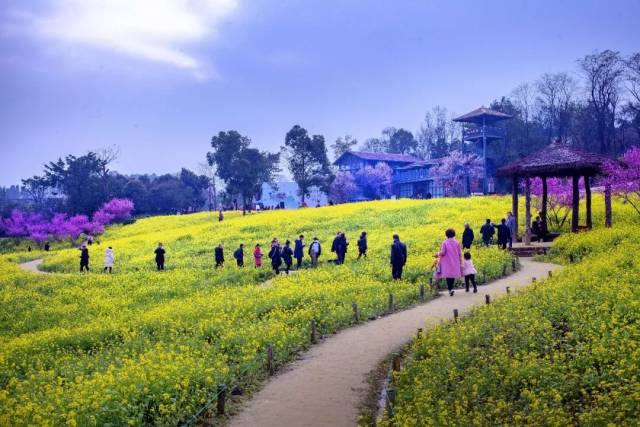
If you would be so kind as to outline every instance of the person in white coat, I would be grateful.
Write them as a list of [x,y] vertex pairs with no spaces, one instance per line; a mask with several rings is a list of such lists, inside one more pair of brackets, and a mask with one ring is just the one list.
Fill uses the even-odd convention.
[[113,250],[111,246],[110,246],[106,249],[104,259],[104,270],[103,270],[106,274],[107,270],[112,274],[112,270],[115,259],[115,256]]

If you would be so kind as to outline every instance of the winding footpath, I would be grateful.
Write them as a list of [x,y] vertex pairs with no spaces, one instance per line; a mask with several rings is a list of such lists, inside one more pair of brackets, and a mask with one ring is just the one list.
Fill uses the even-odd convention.
[[39,269],[38,266],[43,263],[44,260],[41,258],[27,262],[18,264],[19,267],[24,270],[39,274],[48,274],[48,273]]
[[484,304],[486,293],[493,299],[506,291],[507,285],[513,291],[531,284],[533,277],[541,279],[561,266],[553,264],[536,262],[526,258],[521,258],[521,269],[512,275],[480,287],[477,294],[457,290],[453,297],[445,295],[421,305],[379,319],[346,329],[314,346],[299,359],[291,364],[273,378],[248,402],[239,415],[230,420],[229,425],[235,427],[312,427],[316,426],[349,427],[357,425],[358,409],[368,390],[367,376],[387,356],[415,337],[417,328],[428,328],[453,317],[453,309],[458,309],[460,314],[467,312],[475,306]]

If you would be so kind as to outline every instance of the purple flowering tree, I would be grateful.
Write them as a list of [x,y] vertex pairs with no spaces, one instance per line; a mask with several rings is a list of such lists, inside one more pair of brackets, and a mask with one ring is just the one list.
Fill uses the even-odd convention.
[[336,173],[335,178],[330,188],[329,197],[334,203],[344,203],[352,199],[359,192],[353,175],[349,172],[340,171]]
[[124,221],[130,218],[134,207],[132,201],[125,199],[114,199],[109,202],[105,203],[101,209],[94,214],[91,220],[85,215],[77,215],[70,217],[62,213],[56,213],[48,220],[38,213],[29,213],[14,209],[9,217],[5,219],[0,219],[0,233],[18,240],[22,238],[28,238],[39,244],[50,239],[62,240],[68,239],[73,243],[83,234],[96,235],[104,232],[105,226],[115,221]]
[[[558,178],[547,178],[547,219],[548,227],[555,230],[560,230],[566,223],[572,211],[572,201],[573,193],[571,180]],[[538,177],[531,180],[531,193],[534,198],[534,208],[541,212],[542,208],[542,179]],[[584,181],[581,177],[579,182],[580,194],[580,198],[584,198]]]
[[441,163],[432,168],[431,175],[443,177],[443,182],[447,195],[463,194],[468,179],[480,179],[483,175],[483,167],[482,160],[476,155],[468,153],[464,153],[458,150],[454,150],[447,156],[441,159]]
[[605,185],[610,186],[613,194],[620,197],[633,208],[640,215],[640,147],[633,147],[626,152],[622,157],[619,162],[609,162],[604,168],[606,174],[604,180]]
[[392,170],[386,163],[379,163],[373,167],[365,167],[357,172],[355,176],[355,180],[358,187],[364,196],[371,199],[387,198],[392,193]]

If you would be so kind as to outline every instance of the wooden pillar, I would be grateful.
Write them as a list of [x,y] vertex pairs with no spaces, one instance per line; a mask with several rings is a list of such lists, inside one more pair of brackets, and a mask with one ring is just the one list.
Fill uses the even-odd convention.
[[547,216],[548,194],[547,177],[542,175],[542,199],[541,214],[541,218],[542,224],[541,224],[543,236],[547,234],[548,230]]
[[587,175],[585,175],[584,178],[585,193],[586,201],[586,225],[588,229],[592,229],[592,199],[591,194],[590,177]]
[[578,232],[579,216],[579,175],[572,175],[572,211],[571,232]]
[[514,217],[516,225],[516,236],[514,236],[514,243],[518,237],[518,212],[519,208],[518,197],[518,177],[513,175],[512,182],[512,213]]
[[529,245],[531,242],[531,181],[530,177],[526,177],[525,180],[525,231],[523,241],[525,245]]
[[611,188],[610,184],[606,184],[605,187],[604,197],[605,203],[605,226],[607,227],[611,227],[612,225],[612,218],[611,195]]

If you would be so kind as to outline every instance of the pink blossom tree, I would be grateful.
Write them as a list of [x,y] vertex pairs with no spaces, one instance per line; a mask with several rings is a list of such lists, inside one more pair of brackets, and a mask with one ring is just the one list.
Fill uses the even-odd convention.
[[604,184],[610,186],[613,194],[620,197],[633,208],[640,215],[640,147],[634,147],[630,149],[621,157],[620,162],[610,162],[604,166],[605,175]]
[[353,175],[349,172],[340,171],[336,173],[335,178],[330,188],[329,196],[332,201],[336,203],[344,203],[352,199],[359,192]]
[[483,177],[483,167],[482,160],[476,155],[468,153],[464,153],[458,150],[454,150],[447,156],[441,159],[441,163],[431,169],[431,175],[442,177],[446,193],[449,195],[463,194],[467,179],[478,179]]
[[356,173],[355,178],[357,185],[365,197],[372,199],[377,199],[384,198],[390,195],[392,191],[392,177],[393,171],[386,163],[379,163],[373,167],[368,166],[363,168]]

